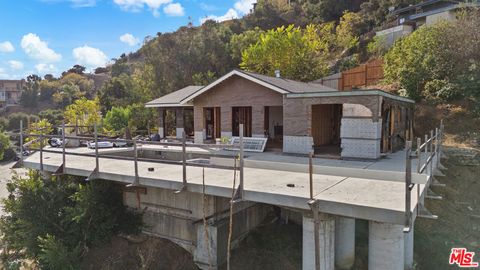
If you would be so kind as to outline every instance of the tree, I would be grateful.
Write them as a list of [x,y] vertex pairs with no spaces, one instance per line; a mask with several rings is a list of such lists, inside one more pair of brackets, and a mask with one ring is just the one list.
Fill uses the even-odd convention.
[[41,80],[41,78],[37,75],[32,75],[34,74],[27,76],[26,85],[23,90],[22,95],[20,99],[20,103],[25,106],[28,107],[34,107],[37,105],[39,90],[39,84]]
[[142,225],[141,215],[127,209],[122,203],[122,187],[108,181],[100,181],[86,182],[81,178],[69,176],[48,178],[43,178],[39,172],[30,170],[25,178],[15,174],[7,185],[9,195],[3,202],[6,214],[0,218],[0,229],[2,245],[9,249],[1,255],[2,262],[7,265],[16,260],[28,259],[36,262],[40,269],[78,269],[83,255],[91,248],[95,247],[109,240],[112,236],[120,233],[131,234],[139,233]]
[[[74,103],[68,106],[67,107],[64,113],[64,119],[68,125],[75,125],[77,124],[81,126],[86,126],[90,127],[95,123],[99,124],[101,117],[100,106],[98,98],[93,100],[88,100],[83,97],[82,98],[75,100]],[[87,129],[92,130],[91,127]]]
[[253,44],[254,44],[258,41],[260,37],[265,31],[258,27],[255,27],[254,29],[243,32],[239,34],[233,35],[230,40],[229,45],[230,54],[232,58],[232,60],[238,63],[242,60],[242,55],[243,51]]
[[104,121],[104,128],[106,132],[110,133],[119,134],[126,133],[128,134],[127,130],[129,125],[129,121],[131,117],[131,111],[130,107],[112,107],[112,109],[107,112]]
[[[270,30],[260,36],[260,40],[255,44],[250,46],[243,52],[240,67],[245,70],[269,75],[273,76],[275,70],[281,70],[282,76],[286,78],[295,79],[305,81],[316,79],[326,74],[328,67],[322,56],[317,49],[319,44],[316,43],[316,36],[303,35],[305,34],[299,27],[289,26]],[[315,26],[309,26],[311,30]]]
[[62,76],[64,76],[68,74],[69,73],[74,73],[79,75],[83,75],[86,69],[85,67],[77,64],[75,65],[67,71],[62,73]]
[[71,82],[64,84],[60,87],[59,91],[54,94],[53,93],[53,98],[54,102],[58,104],[62,104],[64,106],[72,104],[73,100],[76,99],[80,98],[83,94],[80,90],[79,86],[73,83],[74,82]]
[[207,85],[216,80],[217,78],[213,72],[209,71],[208,71],[204,73],[197,73],[192,76],[192,80],[194,85]]
[[10,148],[10,141],[8,136],[2,131],[0,131],[0,160],[3,160],[4,156],[6,150]]
[[418,100],[424,98],[441,102],[449,101],[461,97],[474,99],[478,102],[480,98],[479,88],[480,84],[480,35],[477,31],[480,27],[479,10],[473,10],[460,15],[459,20],[452,22],[443,21],[430,26],[421,27],[410,35],[396,42],[392,48],[384,56],[384,72],[387,82],[399,82],[400,86],[405,89],[406,95]]
[[137,94],[133,91],[134,89],[133,83],[131,77],[126,74],[121,74],[120,76],[114,77],[110,80],[105,83],[99,92],[99,98],[101,103],[105,110],[109,110],[113,107],[125,107],[138,99]]
[[440,80],[450,77],[453,73],[452,59],[449,59],[449,53],[445,50],[442,41],[447,28],[451,26],[445,22],[430,26],[426,26],[419,29],[410,35],[403,39],[398,41],[386,54],[384,58],[384,72],[387,82],[393,82],[398,81],[405,90],[407,96],[417,100],[425,96],[423,90],[427,82],[433,80]]
[[[53,128],[51,123],[49,123],[47,119],[42,119],[38,121],[31,123],[29,128],[31,134],[39,135],[41,134],[45,135],[49,135],[53,132]],[[38,140],[38,142],[34,142],[31,147],[37,148],[41,147],[39,137],[34,136],[36,137],[27,137],[25,141],[28,142]],[[43,141],[43,146],[47,145],[48,138],[44,138]]]
[[338,27],[332,22],[319,25],[308,25],[303,29],[292,25],[270,30],[262,34],[257,42],[243,51],[240,67],[246,70],[274,76],[274,71],[278,69],[281,71],[283,77],[304,81],[309,81],[317,79],[327,74],[331,63],[338,61],[339,57],[346,52],[358,45],[358,37],[355,26],[359,25],[360,18],[356,15],[348,12],[344,14]]

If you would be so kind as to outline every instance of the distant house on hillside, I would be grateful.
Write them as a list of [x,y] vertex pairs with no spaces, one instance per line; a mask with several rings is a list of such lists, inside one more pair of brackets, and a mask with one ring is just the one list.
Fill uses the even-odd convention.
[[19,103],[20,102],[20,98],[22,94],[23,88],[25,85],[25,80],[21,79],[23,80],[0,80],[0,109],[5,109],[6,107],[15,105]]
[[407,7],[392,10],[391,12],[397,19],[394,26],[377,32],[376,35],[383,38],[387,46],[391,45],[398,39],[409,34],[422,25],[430,25],[442,20],[456,20],[456,11],[463,7],[480,7],[480,0],[466,1],[442,0],[428,0],[415,5],[411,5]]

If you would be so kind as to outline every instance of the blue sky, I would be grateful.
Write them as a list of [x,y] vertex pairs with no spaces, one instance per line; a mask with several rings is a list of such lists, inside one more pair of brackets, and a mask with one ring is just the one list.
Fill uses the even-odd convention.
[[189,16],[194,25],[199,25],[206,17],[220,21],[242,16],[249,12],[255,0],[68,0],[0,0],[0,79],[18,79],[30,74],[44,75],[50,73],[56,75],[76,64],[84,65],[90,70],[98,66],[104,66],[110,59],[138,49],[146,36],[155,36],[157,32],[170,32],[189,23]]

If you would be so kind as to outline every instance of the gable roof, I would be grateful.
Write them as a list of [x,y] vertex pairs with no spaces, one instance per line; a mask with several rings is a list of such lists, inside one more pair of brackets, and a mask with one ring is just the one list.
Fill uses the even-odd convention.
[[206,86],[193,93],[181,101],[181,104],[185,104],[189,102],[196,97],[206,92],[217,85],[224,81],[233,76],[239,76],[268,88],[281,94],[298,93],[325,92],[339,91],[337,89],[331,88],[318,83],[308,83],[296,81],[288,79],[268,76],[255,73],[238,70],[233,70],[225,75]]
[[191,85],[176,91],[172,92],[161,97],[146,103],[144,107],[165,107],[194,106],[190,104],[181,104],[181,101],[190,95],[204,87],[202,86],[195,86]]

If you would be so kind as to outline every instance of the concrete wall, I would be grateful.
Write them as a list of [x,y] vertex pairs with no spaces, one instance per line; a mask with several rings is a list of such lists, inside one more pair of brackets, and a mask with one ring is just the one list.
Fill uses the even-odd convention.
[[413,27],[409,25],[400,25],[398,26],[397,26],[380,31],[376,32],[376,36],[380,38],[381,38],[382,41],[384,46],[388,47],[392,46],[395,41],[413,32]]
[[[245,106],[252,107],[252,136],[264,136],[264,106],[282,106],[282,95],[272,90],[243,78],[238,76],[233,76],[201,95],[194,99],[194,126],[196,136],[205,130],[204,124],[203,108],[208,107],[221,107],[221,128],[222,136],[227,135],[231,136],[232,128],[232,107],[238,107]],[[200,142],[200,139],[195,140]]]
[[341,156],[344,158],[359,158],[376,159],[380,157],[380,153],[381,133],[382,123],[381,121],[373,122],[372,117],[372,112],[366,107],[362,105],[345,103],[343,107],[343,117],[341,121],[341,128],[340,132],[341,140],[341,149],[342,147]]
[[[229,198],[206,196],[205,216],[207,217],[207,242],[205,236],[205,228],[203,220],[203,198],[201,193],[183,192],[177,194],[170,190],[147,187],[145,193],[141,192],[137,195],[133,190],[124,192],[124,204],[129,207],[136,208],[140,207],[144,212],[145,232],[170,240],[183,247],[194,255],[194,259],[201,269],[207,269],[211,260],[214,269],[225,262],[227,249],[229,210]],[[271,206],[249,202],[238,202],[234,207],[232,241],[234,247],[242,237],[262,222],[272,210]]]
[[450,10],[427,16],[426,19],[426,25],[431,25],[436,23],[442,20],[451,21],[456,19],[455,12],[456,11]]

